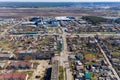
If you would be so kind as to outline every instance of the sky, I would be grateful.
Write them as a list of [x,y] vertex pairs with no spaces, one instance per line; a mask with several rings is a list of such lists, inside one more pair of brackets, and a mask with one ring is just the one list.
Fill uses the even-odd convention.
[[7,2],[5,1],[10,2],[120,2],[120,0],[0,0],[0,2]]

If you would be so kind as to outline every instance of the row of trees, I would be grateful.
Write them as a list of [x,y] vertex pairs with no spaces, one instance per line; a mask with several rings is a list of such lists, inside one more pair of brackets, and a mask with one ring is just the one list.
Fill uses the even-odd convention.
[[89,22],[90,22],[94,25],[99,24],[101,22],[106,22],[110,23],[114,22],[120,24],[120,18],[116,19],[117,20],[111,19],[107,19],[102,17],[94,16],[84,16],[81,18]]
[[120,18],[119,18],[114,21],[119,24],[120,24]]
[[81,18],[89,22],[90,22],[95,25],[101,22],[105,22],[109,20],[102,17],[92,16],[84,16]]

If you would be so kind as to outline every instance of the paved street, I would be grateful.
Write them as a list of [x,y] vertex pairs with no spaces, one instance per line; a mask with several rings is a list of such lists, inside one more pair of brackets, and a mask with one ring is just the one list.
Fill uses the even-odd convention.
[[66,38],[66,34],[64,30],[64,28],[62,29],[63,31],[62,37],[63,39],[63,50],[60,55],[60,65],[62,65],[65,69],[66,67],[66,74],[67,80],[73,80],[72,71],[71,73],[69,66],[68,57],[69,53],[68,55],[67,45]]
[[[67,50],[67,44],[66,39],[66,35],[72,35],[68,33],[66,33],[64,28],[62,28],[63,34],[62,33],[63,43],[63,50],[60,55],[59,62],[60,60],[60,65],[64,67],[65,69],[66,67],[66,72],[67,80],[73,80],[72,71],[71,73],[69,66],[70,68],[68,60],[68,54],[69,56],[68,52],[69,53]],[[101,50],[101,51],[103,54],[110,67],[114,74],[117,78],[119,80],[120,80],[120,79],[114,68],[112,66],[106,55],[100,46],[99,46]],[[77,35],[87,37],[89,36],[93,36],[93,37],[97,34],[78,34]],[[103,36],[109,36],[114,35],[112,34],[106,34]],[[119,34],[114,34],[115,37],[116,36],[120,36]],[[100,34],[98,35],[102,36],[104,35]],[[74,35],[75,35],[77,34],[73,34]],[[59,34],[58,33],[58,35],[59,35]]]
[[[62,28],[62,32],[64,33],[60,34],[36,34],[39,35],[57,35],[62,36],[62,41],[63,39],[62,43],[63,41],[63,49],[60,54],[61,55],[57,57],[60,63],[60,66],[62,66],[66,69],[65,73],[66,71],[66,76],[65,78],[64,76],[64,80],[66,80],[66,78],[67,76],[67,80],[73,80],[73,76],[71,71],[70,70],[69,62],[68,59],[69,53],[67,49],[67,45],[66,38],[67,35],[71,35],[70,33],[66,33],[65,30],[65,28]],[[120,80],[120,79],[114,68],[113,69],[112,65],[107,57],[105,53],[99,44],[98,45],[99,47],[104,56],[110,67],[110,68],[113,72],[117,79],[118,80]],[[34,70],[34,71],[33,75],[31,79],[35,79],[35,75],[43,74],[39,72],[41,71],[39,70],[43,69],[44,66],[38,65],[37,70]],[[8,30],[20,24],[22,21],[18,23],[17,23],[12,26],[8,27],[10,28],[5,29],[3,33],[1,33],[0,38],[4,37]],[[72,34],[73,35],[77,35],[86,37],[91,36],[95,37],[94,36],[97,34]],[[120,36],[120,34],[103,34],[105,35],[101,34],[99,34],[97,35],[104,36]],[[44,64],[43,62],[42,64]],[[44,69],[43,71],[45,71]],[[48,67],[48,64],[47,65]]]
[[5,31],[0,34],[0,38],[4,37],[8,30],[20,24],[21,23],[23,22],[21,21],[13,25],[8,27],[8,28],[4,30]]
[[110,67],[110,68],[114,74],[117,79],[118,80],[120,80],[120,79],[117,73],[113,67],[111,63],[107,57],[105,53],[99,44],[98,45],[98,46],[103,54],[106,60]]

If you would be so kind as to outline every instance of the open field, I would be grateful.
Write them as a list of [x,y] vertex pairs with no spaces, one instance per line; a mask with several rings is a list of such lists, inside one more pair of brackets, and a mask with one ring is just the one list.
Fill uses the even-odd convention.
[[75,8],[69,7],[71,8],[1,8],[0,11],[0,17],[19,17],[34,16],[79,16],[90,15],[105,16],[109,15],[113,16],[119,14],[116,12],[115,11],[113,15],[112,12],[113,11],[105,10],[107,11],[100,10],[86,9],[79,8]]

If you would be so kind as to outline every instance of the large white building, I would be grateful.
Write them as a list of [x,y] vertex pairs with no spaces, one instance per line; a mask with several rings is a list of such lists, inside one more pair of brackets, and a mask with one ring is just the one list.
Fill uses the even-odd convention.
[[66,21],[71,20],[66,16],[59,16],[54,18],[57,20],[62,21]]

